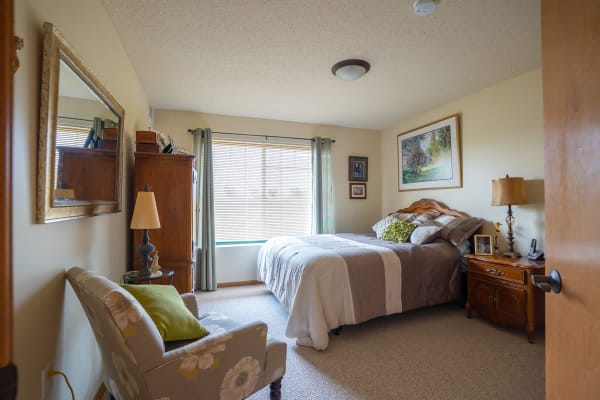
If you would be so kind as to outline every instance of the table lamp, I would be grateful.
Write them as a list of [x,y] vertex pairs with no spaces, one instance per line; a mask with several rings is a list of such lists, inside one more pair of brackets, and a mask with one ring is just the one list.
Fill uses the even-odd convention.
[[497,206],[508,205],[508,214],[506,218],[506,222],[508,227],[507,236],[509,244],[509,252],[504,253],[504,256],[511,257],[516,257],[520,256],[514,251],[514,246],[513,225],[515,221],[515,217],[513,216],[511,206],[516,205],[527,204],[527,200],[525,192],[525,182],[523,177],[511,177],[507,174],[505,178],[496,179],[492,181],[492,205]]
[[136,249],[141,256],[141,260],[144,267],[139,270],[139,275],[151,275],[151,271],[150,265],[153,259],[149,256],[155,251],[155,246],[150,243],[148,229],[157,229],[161,227],[157,210],[154,193],[149,191],[149,186],[146,184],[143,191],[138,192],[136,199],[133,215],[130,226],[131,229],[144,229],[142,242]]

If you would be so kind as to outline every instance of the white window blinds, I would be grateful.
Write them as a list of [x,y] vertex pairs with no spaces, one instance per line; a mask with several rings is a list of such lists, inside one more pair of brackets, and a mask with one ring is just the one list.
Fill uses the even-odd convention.
[[213,157],[215,232],[217,244],[225,244],[261,241],[275,236],[305,234],[311,233],[312,200],[311,146],[309,141],[299,144],[268,143],[235,140],[213,139]]

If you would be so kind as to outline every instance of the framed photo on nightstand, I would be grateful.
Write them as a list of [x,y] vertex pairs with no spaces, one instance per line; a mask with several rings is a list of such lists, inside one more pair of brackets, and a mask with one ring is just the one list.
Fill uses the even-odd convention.
[[475,244],[474,242],[475,252],[476,255],[493,255],[492,244],[492,237],[489,235],[474,235]]

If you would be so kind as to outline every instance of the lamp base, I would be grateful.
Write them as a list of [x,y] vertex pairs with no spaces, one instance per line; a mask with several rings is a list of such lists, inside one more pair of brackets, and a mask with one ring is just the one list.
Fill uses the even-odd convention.
[[152,274],[152,270],[150,266],[152,259],[150,256],[155,250],[155,246],[149,242],[149,238],[148,229],[144,229],[143,237],[143,241],[137,248],[138,253],[140,254],[143,267],[139,270],[138,275],[150,276]]
[[522,256],[516,252],[507,252],[503,253],[504,258],[505,257],[512,258],[518,258]]

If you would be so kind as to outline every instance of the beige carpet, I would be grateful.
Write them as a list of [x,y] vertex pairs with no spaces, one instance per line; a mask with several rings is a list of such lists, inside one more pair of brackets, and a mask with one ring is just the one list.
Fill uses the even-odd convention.
[[[531,400],[544,399],[544,347],[543,332],[538,333],[535,344],[529,344],[523,330],[500,328],[478,318],[466,319],[462,309],[455,303],[377,319],[355,326],[345,327],[340,336],[331,335],[329,348],[323,352],[300,346],[284,335],[287,313],[274,296],[262,284],[242,287],[220,289],[215,292],[198,294],[200,312],[217,311],[241,321],[263,320],[269,324],[269,334],[288,343],[287,370],[282,383],[282,398],[307,400],[336,399],[414,399],[459,400],[482,399],[498,400],[507,399]],[[251,396],[251,399],[269,399],[267,388]]]

